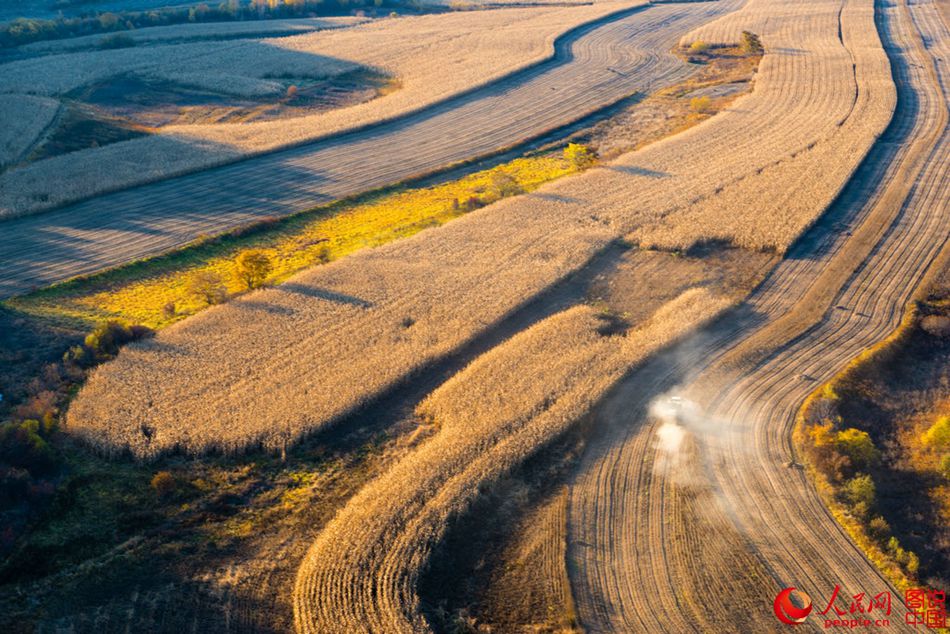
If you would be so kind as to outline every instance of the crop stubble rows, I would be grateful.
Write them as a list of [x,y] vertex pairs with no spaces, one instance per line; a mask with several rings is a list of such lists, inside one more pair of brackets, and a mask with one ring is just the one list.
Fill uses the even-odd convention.
[[702,289],[691,289],[660,309],[640,328],[627,334],[605,335],[598,331],[604,324],[592,308],[580,305],[544,320],[482,356],[427,397],[419,406],[419,413],[439,426],[437,435],[355,496],[319,536],[299,568],[294,597],[296,628],[302,632],[351,631],[409,632],[429,629],[421,612],[415,585],[433,547],[441,540],[453,516],[461,514],[476,495],[565,431],[627,368],[721,310],[729,301]]
[[[588,631],[698,631],[705,619],[735,617],[737,600],[748,608],[749,621],[759,627],[771,622],[771,598],[779,587],[796,586],[823,602],[838,583],[845,593],[895,591],[833,520],[802,472],[784,467],[792,456],[789,432],[798,406],[814,385],[897,326],[903,306],[948,238],[950,142],[947,130],[947,55],[950,35],[932,1],[905,7],[889,3],[882,7],[881,24],[902,90],[901,109],[867,165],[830,212],[834,222],[803,242],[751,299],[746,311],[630,380],[630,385],[605,404],[600,415],[608,419],[626,411],[627,424],[601,439],[587,458],[572,492],[571,516],[584,518],[570,523],[570,563],[580,616]],[[707,405],[708,427],[691,430],[704,451],[687,464],[697,472],[686,487],[679,474],[656,468],[655,424],[640,424],[649,398],[679,383],[682,390]],[[710,500],[702,516],[676,513],[680,498],[692,487]],[[708,600],[688,617],[672,598],[701,594]],[[709,576],[730,579],[735,588],[726,595],[707,592]],[[653,479],[625,490],[616,481],[653,471]],[[671,553],[668,545],[701,538],[702,546]],[[765,323],[771,348],[753,335]],[[752,560],[744,566],[735,565],[735,548]],[[821,298],[817,315],[809,296]],[[923,34],[930,43],[929,51],[919,45]],[[720,530],[708,531],[710,520]],[[902,623],[902,612],[891,622]]]

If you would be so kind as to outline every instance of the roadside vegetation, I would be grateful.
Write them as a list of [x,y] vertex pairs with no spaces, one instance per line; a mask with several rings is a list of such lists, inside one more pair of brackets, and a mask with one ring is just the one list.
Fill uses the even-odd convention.
[[947,588],[950,563],[950,377],[946,361],[950,353],[950,285],[938,285],[927,298],[912,305],[899,328],[891,337],[862,355],[810,397],[801,412],[795,438],[820,492],[836,517],[871,560],[901,588],[919,584],[934,588]]

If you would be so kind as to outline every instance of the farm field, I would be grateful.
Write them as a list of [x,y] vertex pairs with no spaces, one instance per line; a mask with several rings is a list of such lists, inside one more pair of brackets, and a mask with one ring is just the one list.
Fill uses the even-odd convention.
[[[579,32],[559,48],[562,55],[575,51],[571,61],[561,64],[561,58],[437,107],[393,124],[262,157],[223,168],[118,193],[30,218],[14,219],[4,224],[8,236],[0,254],[0,294],[8,296],[35,286],[102,269],[172,248],[204,235],[213,234],[265,217],[282,216],[343,195],[410,177],[482,154],[492,153],[574,121],[639,90],[650,90],[658,81],[674,82],[691,71],[674,53],[655,56],[649,53],[655,40],[665,46],[675,44],[677,29],[702,20],[708,13],[726,10],[727,4],[657,6]],[[372,152],[382,139],[396,148],[408,148],[383,156]],[[618,40],[643,41],[638,46],[616,48],[592,44]],[[445,127],[470,129],[470,134],[447,137],[441,133]],[[235,182],[225,195],[217,194],[213,182]],[[46,252],[45,262],[28,263],[38,252]],[[628,73],[619,81],[611,63]],[[524,118],[525,107],[538,111],[535,117]],[[111,235],[106,243],[89,237],[95,235]],[[145,222],[160,231],[140,231]],[[545,100],[534,98],[538,88]],[[413,150],[417,146],[426,148],[426,153]],[[315,173],[319,178],[304,178]]]
[[[614,240],[634,232],[681,205],[716,212],[745,191],[720,184],[735,181],[737,172],[749,180],[772,178],[772,168],[797,173],[801,160],[813,157],[817,148],[840,151],[839,163],[857,166],[852,143],[868,147],[889,121],[893,94],[882,49],[866,48],[858,72],[868,74],[861,93],[878,96],[856,101],[856,85],[848,91],[823,81],[829,92],[815,93],[817,102],[829,104],[826,126],[786,127],[785,151],[755,156],[741,150],[724,156],[706,182],[689,176],[704,161],[702,146],[717,139],[725,147],[759,144],[757,102],[773,119],[794,118],[797,111],[813,113],[815,108],[756,97],[773,91],[784,95],[782,65],[763,59],[754,92],[715,118],[600,168],[544,186],[528,196],[507,199],[444,226],[308,272],[281,285],[211,309],[135,347],[95,373],[70,409],[70,424],[78,434],[145,457],[170,449],[235,451],[249,445],[280,446],[325,425],[398,384],[401,377],[446,354],[551,285],[577,270]],[[826,179],[813,179],[811,194],[788,202],[783,220],[776,215],[753,217],[731,240],[738,245],[784,250],[801,230],[811,224],[844,183],[830,179],[838,172],[829,169]],[[271,350],[281,326],[294,334],[295,346],[277,345],[287,355],[306,355],[312,362],[306,371],[291,370],[292,378],[277,368],[288,367],[279,355],[263,355],[256,347]],[[791,66],[809,77],[831,62],[818,54],[810,65],[807,56],[794,55]],[[827,6],[824,36],[837,43],[837,9]],[[851,57],[830,45],[842,73],[851,74]],[[237,386],[278,382],[282,390],[244,390]],[[200,431],[181,429],[176,420],[206,420]],[[708,223],[680,248],[709,238]],[[272,317],[248,324],[245,311],[262,311]],[[874,19],[869,11],[857,11],[855,21]],[[223,344],[230,335],[253,344]],[[123,402],[122,411],[111,411],[110,402]],[[547,231],[552,222],[562,228],[557,234]],[[346,388],[360,375],[359,389]],[[163,376],[175,386],[165,392]],[[187,386],[177,382],[175,377],[187,377]],[[279,410],[281,423],[270,424]],[[841,134],[850,144],[836,142]],[[129,408],[140,414],[130,419]]]
[[[647,632],[824,631],[835,617],[888,610],[881,631],[919,631],[911,591],[945,591],[950,472],[946,343],[950,334],[950,17],[944,0],[729,0],[643,3],[416,6],[410,17],[354,8],[344,17],[273,20],[270,40],[239,21],[127,30],[134,44],[112,50],[80,37],[38,42],[0,62],[1,96],[19,116],[0,136],[8,167],[0,175],[0,407],[0,630],[18,632]],[[223,8],[231,17],[282,11],[278,1],[260,9]],[[160,144],[185,139],[179,155]]]
[[[931,3],[907,6],[896,2],[883,8],[882,32],[902,94],[895,119],[857,178],[827,213],[829,223],[811,232],[748,300],[748,309],[632,377],[604,403],[598,417],[607,420],[632,410],[643,423],[625,429],[591,450],[571,491],[572,517],[604,519],[569,524],[569,558],[573,570],[585,571],[572,579],[580,619],[593,631],[662,627],[676,632],[684,620],[702,619],[708,629],[724,628],[740,595],[757,619],[770,619],[770,604],[762,603],[771,588],[763,579],[810,580],[803,590],[812,593],[836,586],[898,591],[837,526],[803,473],[795,469],[789,438],[798,406],[807,394],[865,348],[896,328],[906,303],[947,241],[947,99],[937,75],[948,72],[940,50],[928,52],[920,41],[946,42],[946,27]],[[664,464],[652,441],[659,423],[643,419],[652,396],[670,391],[698,401],[702,415],[684,424],[696,447],[683,446],[680,465]],[[663,616],[644,622],[638,597],[690,595],[715,579],[728,582],[729,602],[690,611],[671,601],[649,605]],[[631,516],[638,520],[620,540],[604,540],[609,524],[628,526]],[[739,555],[748,557],[745,575],[716,575],[719,570],[732,569]],[[646,491],[643,496],[628,495],[610,484],[616,476],[630,479],[629,491]],[[670,552],[664,544],[688,544],[703,534],[704,550],[686,547]],[[637,552],[664,553],[662,565],[652,558],[631,558]],[[612,474],[603,470],[603,464],[615,465]],[[744,536],[755,536],[754,547]],[[795,557],[787,545],[796,544]]]
[[[0,174],[3,216],[24,214],[110,191],[229,162],[246,155],[272,150],[384,121],[429,106],[550,58],[557,34],[634,4],[629,2],[573,8],[544,8],[538,11],[481,11],[468,15],[457,13],[380,19],[364,23],[324,21],[327,26],[352,26],[290,37],[185,43],[70,53],[10,62],[0,66],[0,84],[6,92],[25,92],[64,97],[80,89],[99,86],[102,93],[112,81],[121,83],[109,100],[124,106],[122,81],[129,76],[150,82],[152,90],[132,100],[158,106],[177,90],[198,88],[218,95],[275,99],[284,96],[291,87],[305,88],[308,80],[321,80],[360,70],[391,78],[399,88],[383,96],[333,111],[317,112],[270,121],[170,121],[148,137],[105,146],[88,148]],[[483,62],[474,66],[461,63],[475,49]],[[196,98],[184,91],[177,99],[187,105]],[[433,48],[440,49],[445,59],[428,55]],[[37,74],[46,79],[38,85]]]
[[[484,89],[480,98],[465,98],[401,123],[345,137],[311,148],[306,147],[264,157],[225,168],[108,196],[32,218],[17,219],[4,224],[8,238],[3,245],[5,295],[82,273],[88,273],[184,244],[203,234],[212,234],[268,216],[277,216],[305,209],[328,199],[381,185],[510,145],[571,121],[665,77],[671,81],[689,71],[672,53],[656,58],[646,52],[653,37],[672,44],[677,20],[700,20],[702,12],[723,9],[656,8],[595,29],[570,46],[579,52],[571,63],[540,67],[510,80],[518,89],[507,89],[508,83]],[[614,49],[590,46],[602,37],[609,41],[618,38],[645,39],[642,49],[624,49],[629,68],[628,85],[613,80],[618,76],[602,65],[613,60]],[[412,146],[423,144],[432,152],[409,152],[398,162],[391,156],[379,156],[375,149],[382,138]],[[466,137],[447,138],[439,132],[446,126],[454,127],[459,119],[491,126]],[[247,173],[255,174],[253,189],[236,185],[225,195],[217,191],[212,182],[235,179],[235,183],[248,183]],[[263,178],[270,179],[275,194],[261,202]],[[528,120],[522,117],[525,100],[542,113]],[[535,86],[553,95],[547,103],[533,98]],[[28,260],[41,250],[47,252],[47,262],[31,265]],[[162,231],[143,233],[134,226],[148,222]],[[572,96],[549,89],[561,81]],[[112,236],[107,245],[89,237],[95,234]],[[321,179],[303,181],[302,175],[318,172]],[[669,31],[644,30],[661,22]],[[575,74],[583,74],[583,83],[570,83]],[[600,70],[596,74],[587,72],[590,63]],[[107,205],[117,210],[116,214],[104,213]],[[506,106],[499,109],[497,99],[502,99]],[[591,93],[589,86],[601,86]]]
[[[196,40],[212,40],[296,35],[308,32],[355,25],[365,22],[369,18],[349,17],[332,17],[328,18],[309,18],[240,22],[229,22],[198,24],[186,24],[152,27],[137,29],[126,34],[133,46],[162,43],[177,43]],[[15,50],[22,54],[47,54],[99,49],[102,45],[105,35],[97,34],[59,40],[43,41],[22,45]]]

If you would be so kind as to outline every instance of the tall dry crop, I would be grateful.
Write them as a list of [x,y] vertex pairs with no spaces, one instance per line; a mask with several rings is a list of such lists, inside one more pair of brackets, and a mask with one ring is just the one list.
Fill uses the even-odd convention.
[[604,323],[592,308],[582,305],[550,317],[483,355],[431,394],[419,407],[419,413],[439,425],[438,434],[355,496],[319,536],[299,569],[294,596],[296,624],[299,632],[354,631],[410,632],[427,630],[415,587],[420,573],[454,517],[463,512],[476,495],[561,434],[588,409],[628,368],[720,311],[729,301],[701,289],[691,289],[661,308],[645,324],[627,334],[601,335]]

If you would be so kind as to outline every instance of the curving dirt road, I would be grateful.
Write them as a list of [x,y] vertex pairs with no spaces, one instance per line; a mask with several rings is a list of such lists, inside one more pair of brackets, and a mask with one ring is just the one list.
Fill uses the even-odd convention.
[[[745,304],[711,328],[631,374],[597,409],[601,434],[593,441],[571,490],[568,525],[568,567],[581,621],[589,632],[785,631],[772,612],[772,601],[779,589],[792,585],[811,595],[815,608],[803,628],[821,630],[824,610],[837,583],[842,588],[838,606],[847,611],[851,594],[891,591],[894,601],[890,632],[904,627],[900,596],[857,548],[829,514],[802,471],[783,466],[793,458],[790,436],[796,410],[807,394],[864,349],[894,329],[910,296],[950,237],[950,137],[947,107],[950,89],[950,29],[933,0],[879,2],[878,24],[899,88],[899,104],[893,122],[823,221],[805,236]],[[703,413],[690,418],[681,444],[657,443],[658,422],[645,414],[652,399],[674,389],[701,404]]]
[[340,197],[398,181],[521,143],[583,118],[623,98],[685,77],[692,69],[668,52],[681,34],[740,5],[741,0],[719,0],[715,2],[652,5],[618,14],[571,32],[559,41],[552,60],[421,112],[384,125],[219,168],[111,194],[46,213],[0,222],[0,299],[81,274],[87,274],[180,246],[203,234],[217,233],[264,217],[286,215]]

